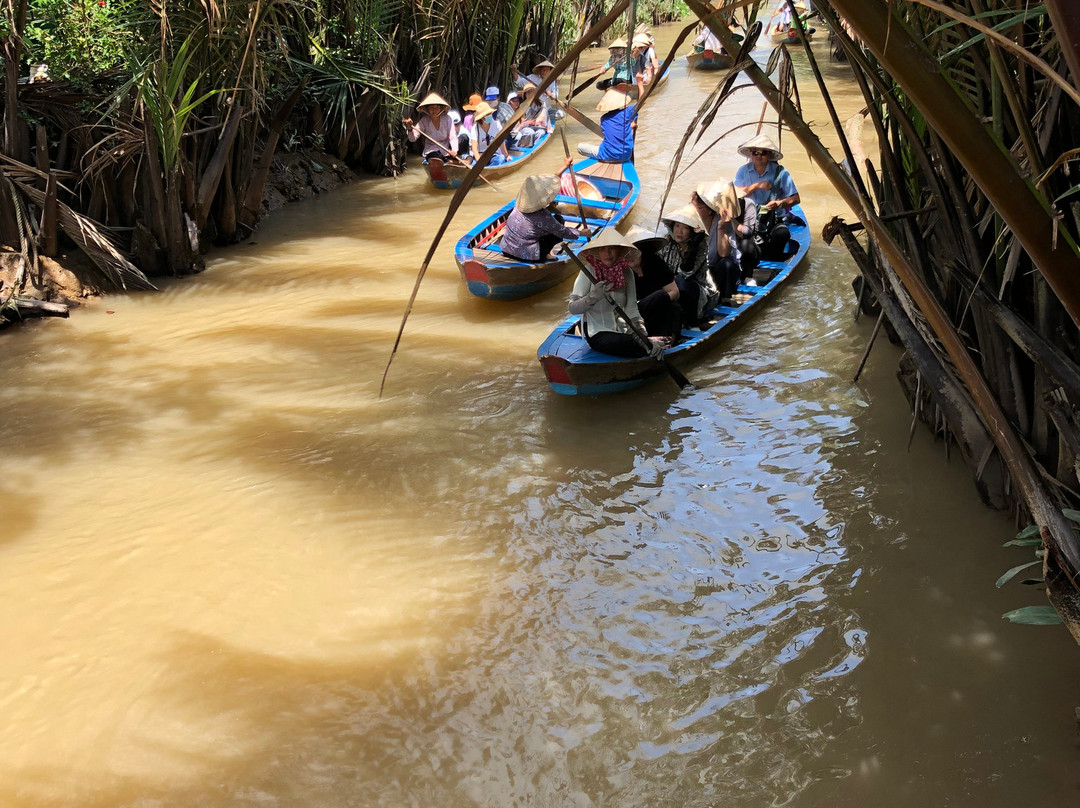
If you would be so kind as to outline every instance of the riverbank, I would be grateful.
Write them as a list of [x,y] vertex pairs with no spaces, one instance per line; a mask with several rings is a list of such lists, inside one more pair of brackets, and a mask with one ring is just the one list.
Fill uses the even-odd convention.
[[[17,284],[16,297],[59,304],[73,308],[110,292],[109,288],[93,279],[98,274],[91,260],[69,241],[54,257],[40,256],[37,267],[23,273],[24,277],[19,281],[19,252],[0,244],[0,300],[6,299]],[[323,152],[309,150],[279,153],[274,159],[260,209],[258,228],[264,225],[268,215],[291,203],[306,200],[332,191],[354,180],[359,176],[341,160]],[[18,318],[8,319],[0,317],[0,329],[19,322]]]

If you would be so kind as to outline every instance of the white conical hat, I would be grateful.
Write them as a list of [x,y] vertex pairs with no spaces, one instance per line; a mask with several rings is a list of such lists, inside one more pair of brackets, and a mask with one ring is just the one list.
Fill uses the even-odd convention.
[[778,161],[783,159],[783,155],[773,140],[766,135],[758,135],[740,146],[737,151],[741,155],[748,158],[750,157],[750,150],[754,149],[771,151],[775,155],[770,159]]
[[431,93],[417,104],[417,109],[421,109],[427,106],[436,105],[441,105],[449,108],[450,104],[446,100],[436,93]]
[[662,221],[670,230],[674,223],[681,223],[696,230],[703,230],[703,225],[697,212],[693,206],[688,204],[664,216]]
[[627,48],[627,42],[625,38],[619,37],[613,41],[608,45],[608,49],[619,48]]
[[623,109],[633,104],[634,100],[626,93],[614,88],[609,88],[595,108],[602,113]]
[[531,213],[541,210],[551,204],[558,194],[560,187],[560,179],[555,175],[533,175],[526,178],[520,189],[515,202],[517,208],[524,213]]
[[634,225],[626,232],[626,239],[635,245],[639,246],[653,242],[662,242],[666,236],[640,226]]
[[581,248],[580,253],[582,255],[592,250],[606,246],[623,248],[628,252],[639,252],[632,242],[620,233],[612,226],[608,226],[603,228],[599,234]]

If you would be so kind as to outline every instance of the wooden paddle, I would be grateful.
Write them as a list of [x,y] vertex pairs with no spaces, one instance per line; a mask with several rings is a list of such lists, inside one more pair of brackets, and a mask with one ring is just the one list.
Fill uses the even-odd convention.
[[572,90],[569,95],[567,100],[569,101],[578,95],[583,91],[594,84],[599,77],[603,74],[603,70],[592,77],[586,80],[580,85]]
[[[633,322],[626,313],[610,296],[606,294],[606,299],[613,307],[614,311],[628,326],[630,331],[650,354],[654,343],[644,331]],[[682,389],[692,385],[690,381],[669,361],[665,355],[661,354],[657,359],[664,367],[674,382]],[[563,247],[567,255],[575,262],[579,269],[591,283],[596,284],[597,280],[585,263],[575,254],[571,250],[569,243],[563,241]]]
[[[591,235],[591,231],[587,223],[586,216],[579,189],[577,184],[576,175],[572,163],[566,167],[570,174],[574,189],[581,224]],[[571,157],[567,139],[565,133],[565,127],[560,127],[560,133],[564,149],[565,157],[569,159]]]
[[555,99],[559,106],[567,112],[572,117],[592,132],[598,136],[603,137],[603,131],[600,125],[585,115],[579,110],[568,103],[564,102],[560,99]]

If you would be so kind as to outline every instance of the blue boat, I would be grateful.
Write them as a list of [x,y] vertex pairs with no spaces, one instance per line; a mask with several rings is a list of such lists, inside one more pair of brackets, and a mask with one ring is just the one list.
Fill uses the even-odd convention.
[[[481,171],[481,176],[490,181],[494,181],[518,169],[536,155],[553,138],[551,133],[543,132],[530,148],[524,149],[508,148],[508,153],[511,159],[497,166],[486,165]],[[457,162],[450,162],[435,158],[423,162],[425,170],[432,185],[440,190],[456,189],[462,184],[471,167]],[[474,187],[483,183],[483,179],[477,178],[474,182]]]
[[[499,244],[507,218],[515,205],[511,201],[465,234],[456,245],[455,256],[460,272],[470,292],[479,297],[500,300],[518,300],[551,288],[576,274],[576,266],[568,255],[543,262],[527,262],[502,254]],[[632,163],[606,163],[587,158],[575,164],[574,169],[585,210],[586,222],[595,234],[622,221],[637,201],[640,191],[640,180]],[[581,223],[576,197],[561,194],[555,198],[568,226],[575,227]],[[587,240],[581,236],[575,243],[578,248]]]
[[[566,395],[597,395],[620,392],[638,387],[655,378],[667,375],[663,365],[651,357],[619,358],[592,350],[578,330],[579,316],[573,315],[562,320],[538,349],[538,358],[553,391]],[[788,281],[807,253],[811,240],[808,224],[789,225],[791,237],[797,248],[785,261],[762,261],[754,271],[755,286],[740,285],[731,305],[722,305],[706,313],[707,330],[684,328],[681,342],[665,351],[667,360],[679,364],[688,363],[714,348],[764,307],[766,300]],[[793,206],[793,213],[805,223],[802,207]]]

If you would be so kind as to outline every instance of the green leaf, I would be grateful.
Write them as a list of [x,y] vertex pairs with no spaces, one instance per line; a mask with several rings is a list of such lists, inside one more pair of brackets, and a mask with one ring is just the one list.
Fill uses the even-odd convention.
[[1009,581],[1016,575],[1023,570],[1033,566],[1040,565],[1041,561],[1034,561],[1013,567],[1009,570],[998,579],[995,586],[999,588]]
[[1073,509],[1066,508],[1061,511],[1065,517],[1078,524],[1080,524],[1080,511]]
[[1040,536],[1040,529],[1038,525],[1029,525],[1016,535],[1016,539],[1027,539],[1033,537]]
[[1042,542],[1041,536],[1034,538],[1018,538],[1007,542],[1003,544],[1003,547],[1016,546],[1041,546]]
[[1063,622],[1060,616],[1051,606],[1027,606],[1003,614],[1003,618],[1013,623],[1029,625],[1059,625]]

